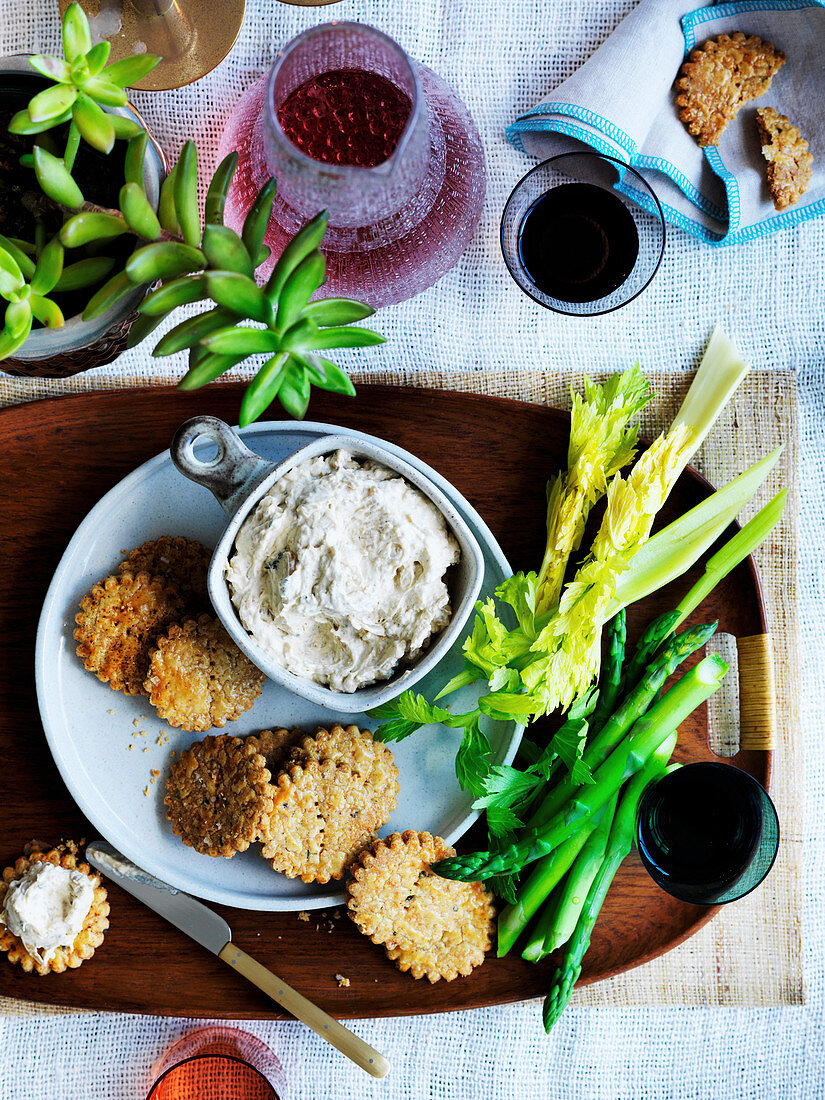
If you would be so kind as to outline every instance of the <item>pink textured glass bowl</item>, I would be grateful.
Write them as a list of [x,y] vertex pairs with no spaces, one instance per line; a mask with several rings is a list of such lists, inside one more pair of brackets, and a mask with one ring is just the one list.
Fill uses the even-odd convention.
[[[270,72],[249,88],[231,116],[222,139],[220,156],[238,150],[239,163],[225,214],[227,224],[238,230],[258,193],[272,175],[279,185],[265,241],[274,254],[261,271],[266,276],[291,236],[311,217],[325,208],[330,216],[322,248],[327,260],[327,280],[321,295],[355,297],[377,307],[405,300],[426,289],[452,268],[466,249],[478,225],[486,189],[485,159],[477,129],[465,105],[451,88],[431,70],[408,57],[396,42],[374,28],[342,21],[313,28],[294,39],[279,54]],[[276,111],[297,87],[319,74],[342,69],[361,69],[386,77],[409,97],[412,110],[393,154],[375,168],[326,164],[308,157],[285,136]]]

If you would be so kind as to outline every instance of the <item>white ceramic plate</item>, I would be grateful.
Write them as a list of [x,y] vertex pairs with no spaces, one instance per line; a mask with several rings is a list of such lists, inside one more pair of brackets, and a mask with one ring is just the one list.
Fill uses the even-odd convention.
[[[275,911],[311,909],[342,903],[340,884],[308,885],[273,872],[260,856],[258,844],[229,860],[203,856],[184,846],[172,833],[164,814],[163,795],[171,751],[186,748],[199,737],[164,725],[144,696],[132,697],[111,690],[84,669],[75,652],[74,617],[80,601],[95,582],[112,573],[129,549],[164,534],[188,536],[215,547],[227,518],[209,491],[193,484],[176,471],[166,451],[129,474],[100,501],[80,525],[61,560],[46,597],[37,635],[36,670],[38,700],[47,740],[62,777],[78,805],[101,835],[130,859],[169,884],[203,899],[247,909]],[[460,733],[440,727],[427,727],[392,748],[400,771],[399,806],[382,833],[406,829],[427,830],[453,844],[473,823],[472,796],[460,790],[455,777],[454,758]],[[253,708],[221,731],[241,735],[276,726],[313,728],[339,720],[375,729],[378,723],[362,715],[341,715],[299,698],[269,680]],[[486,597],[511,571],[501,549],[480,516],[444,478],[406,451],[404,458],[430,478],[455,505],[481,544],[486,563],[480,599]],[[331,425],[287,423],[256,424],[241,432],[248,447],[276,463],[319,436],[345,430]],[[511,762],[523,730],[513,722],[492,724],[491,737],[496,763]],[[459,643],[432,672],[415,687],[429,697],[463,666]],[[452,695],[449,705],[457,712],[473,708],[479,691],[470,687]]]

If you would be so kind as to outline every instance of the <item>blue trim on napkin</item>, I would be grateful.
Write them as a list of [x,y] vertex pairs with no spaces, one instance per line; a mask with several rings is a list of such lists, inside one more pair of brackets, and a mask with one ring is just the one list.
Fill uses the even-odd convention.
[[[667,159],[640,154],[636,142],[610,120],[577,104],[549,101],[529,109],[505,130],[506,140],[526,154],[521,134],[525,132],[545,133],[552,132],[571,137],[604,154],[622,160],[637,169],[653,170],[665,174],[694,206],[713,219],[728,225],[726,232],[718,232],[661,202],[667,220],[706,243],[723,246],[746,242],[825,213],[825,200],[779,213],[747,227],[741,228],[741,198],[738,180],[724,165],[718,146],[704,147],[703,152],[709,166],[724,184],[727,201],[726,210],[701,193],[695,185]],[[825,8],[825,0],[739,0],[739,2],[715,4],[687,13],[681,20],[686,56],[696,47],[696,29],[706,22],[753,11],[798,11],[813,7]],[[615,186],[634,201],[652,213],[656,213],[650,200],[621,179]],[[584,123],[589,129],[577,125],[571,119]]]

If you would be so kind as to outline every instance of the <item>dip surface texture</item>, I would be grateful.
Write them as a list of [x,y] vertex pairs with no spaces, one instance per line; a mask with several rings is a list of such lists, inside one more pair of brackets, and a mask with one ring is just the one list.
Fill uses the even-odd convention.
[[34,961],[46,965],[60,946],[72,946],[85,921],[94,900],[94,887],[90,878],[81,872],[54,865],[47,862],[35,862],[22,876],[10,883],[0,920],[11,933],[19,937]]
[[358,461],[343,450],[295,466],[265,495],[241,527],[226,574],[240,620],[264,651],[291,673],[346,693],[390,677],[400,662],[415,660],[432,635],[447,626],[451,612],[444,574],[459,559],[459,548],[435,505],[399,475],[375,463]]

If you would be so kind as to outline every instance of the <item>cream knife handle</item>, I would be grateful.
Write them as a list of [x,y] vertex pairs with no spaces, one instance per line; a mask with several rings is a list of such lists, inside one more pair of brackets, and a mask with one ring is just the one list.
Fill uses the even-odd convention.
[[390,1070],[390,1063],[378,1052],[321,1009],[280,979],[272,972],[229,941],[220,952],[218,957],[251,982],[276,1002],[368,1073],[377,1078],[384,1078]]

